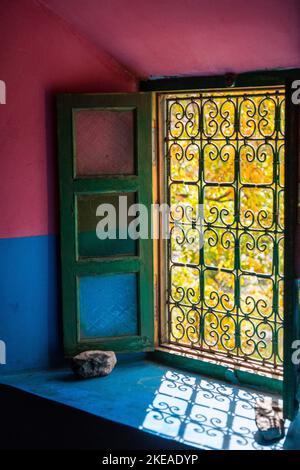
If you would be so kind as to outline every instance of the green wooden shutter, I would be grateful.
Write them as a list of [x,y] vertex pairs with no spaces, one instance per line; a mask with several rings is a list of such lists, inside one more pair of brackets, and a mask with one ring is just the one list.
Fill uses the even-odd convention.
[[[121,195],[128,206],[132,203],[143,203],[148,209],[150,227],[150,208],[152,200],[152,150],[151,145],[152,123],[152,99],[150,93],[131,93],[127,94],[62,94],[57,96],[60,193],[60,202],[62,285],[62,301],[65,355],[69,356],[88,349],[111,349],[117,351],[148,351],[153,349],[154,333],[153,251],[151,238],[134,240],[123,239],[111,240],[99,240],[96,235],[96,229],[99,218],[95,215],[98,204],[111,203],[118,210],[118,200]],[[127,227],[119,226],[117,236],[126,231]]]
[[293,420],[298,409],[297,393],[299,374],[299,366],[293,363],[292,356],[294,351],[293,346],[293,342],[300,338],[299,319],[299,306],[298,302],[299,288],[299,283],[296,279],[295,265],[296,241],[297,205],[298,160],[299,156],[298,138],[299,120],[299,106],[294,105],[291,98],[292,86],[292,81],[287,79],[286,86],[286,132],[285,171],[285,242],[284,269],[285,284],[284,301],[284,359],[283,364],[284,368],[283,387],[283,401],[284,417]]

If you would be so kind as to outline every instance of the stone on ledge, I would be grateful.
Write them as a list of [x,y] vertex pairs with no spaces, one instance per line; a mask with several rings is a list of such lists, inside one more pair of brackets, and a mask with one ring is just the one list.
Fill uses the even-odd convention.
[[285,433],[284,427],[284,423],[282,407],[282,401],[276,398],[269,397],[265,397],[262,399],[258,399],[256,403],[255,415],[256,423],[262,438],[265,442],[270,442],[282,439]]
[[71,368],[76,376],[83,378],[102,377],[110,374],[114,367],[117,361],[115,353],[112,351],[101,351],[97,350],[95,351],[86,351],[79,354],[72,358],[71,363]]

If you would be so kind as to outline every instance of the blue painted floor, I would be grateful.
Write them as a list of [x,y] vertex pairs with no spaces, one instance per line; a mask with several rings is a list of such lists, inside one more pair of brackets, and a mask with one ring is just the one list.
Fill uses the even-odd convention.
[[172,439],[195,448],[212,449],[279,449],[300,449],[300,414],[292,424],[287,422],[286,436],[274,445],[262,446],[257,442],[254,405],[257,398],[263,394],[194,374],[183,372],[136,356],[129,359],[121,359],[112,373],[108,377],[85,380],[76,380],[68,369],[30,372],[16,375],[1,376],[0,381],[4,384],[10,385],[39,396],[59,402],[101,417],[170,439]]

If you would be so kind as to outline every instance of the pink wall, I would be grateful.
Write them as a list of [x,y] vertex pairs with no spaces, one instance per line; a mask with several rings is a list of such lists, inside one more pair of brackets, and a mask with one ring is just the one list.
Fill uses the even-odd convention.
[[237,72],[268,68],[300,66],[300,0],[136,0],[39,0],[57,12],[77,28],[97,45],[103,48],[141,77],[152,75],[172,75],[211,74],[232,71]]
[[55,106],[54,95],[60,91],[131,91],[135,89],[135,79],[109,56],[91,44],[76,33],[63,21],[58,18],[34,0],[1,0],[0,57],[0,79],[5,81],[7,89],[7,105],[0,105],[1,179],[0,216],[0,238],[49,234],[57,231],[56,178]]
[[300,66],[300,0],[253,0],[249,5],[241,0],[154,0],[150,2],[132,0],[1,0],[0,57],[0,79],[5,81],[7,86],[7,105],[0,105],[1,174],[0,221],[0,237],[13,237],[56,233],[57,206],[55,202],[56,186],[56,155],[54,94],[60,91],[130,91],[136,88],[135,78],[116,62],[113,56],[139,76],[170,74],[220,73],[226,70],[241,71],[262,68]]

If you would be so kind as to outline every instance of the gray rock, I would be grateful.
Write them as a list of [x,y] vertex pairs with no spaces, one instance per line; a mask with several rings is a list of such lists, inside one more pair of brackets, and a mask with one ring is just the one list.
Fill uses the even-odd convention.
[[284,423],[282,407],[282,401],[276,398],[266,397],[260,400],[257,400],[255,410],[255,414],[256,424],[260,433],[262,439],[267,442],[270,442],[282,439],[285,433],[284,427]]
[[112,351],[101,351],[97,350],[95,351],[86,351],[79,354],[72,358],[71,363],[71,368],[76,376],[83,378],[102,377],[110,374],[114,367],[117,361],[115,353]]

